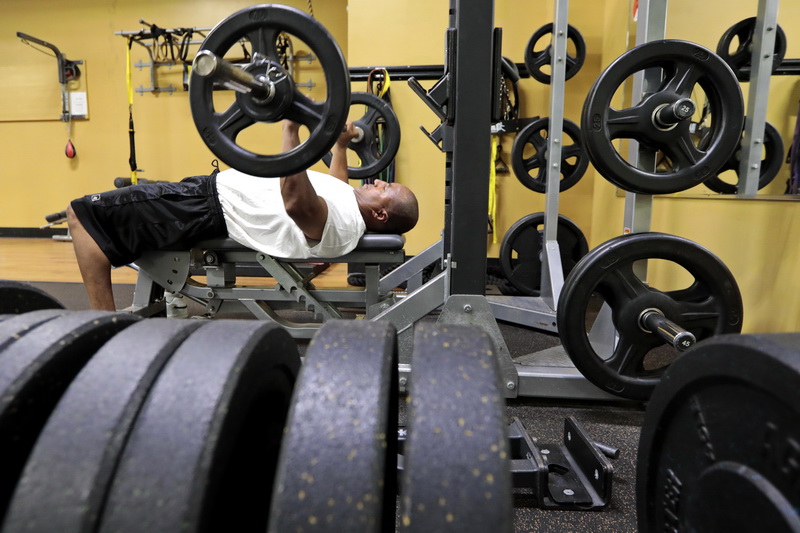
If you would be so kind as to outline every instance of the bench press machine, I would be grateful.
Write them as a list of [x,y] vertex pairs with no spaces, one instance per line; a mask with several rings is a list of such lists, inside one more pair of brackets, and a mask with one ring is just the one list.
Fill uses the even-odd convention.
[[[295,259],[277,258],[246,247],[229,238],[206,240],[184,249],[148,252],[135,263],[139,273],[135,289],[133,303],[129,310],[146,317],[165,310],[165,300],[161,297],[165,288],[204,305],[208,318],[224,312],[250,312],[255,318],[274,321],[284,327],[296,338],[311,338],[322,323],[295,323],[276,312],[285,309],[310,311],[325,321],[341,317],[340,307],[362,309],[366,318],[371,318],[397,298],[395,288],[405,282],[412,287],[421,283],[421,271],[409,273],[407,269],[396,269],[381,278],[381,269],[402,264],[405,260],[404,246],[405,238],[399,234],[369,234],[363,235],[354,251],[344,256],[322,259],[327,263],[357,263],[365,265],[366,282],[363,288],[350,287],[333,289],[317,289],[312,282],[319,272],[319,268],[303,269],[307,265],[314,264],[315,259]],[[256,266],[259,275],[273,278],[276,282],[272,287],[240,285],[236,277],[248,266]]]

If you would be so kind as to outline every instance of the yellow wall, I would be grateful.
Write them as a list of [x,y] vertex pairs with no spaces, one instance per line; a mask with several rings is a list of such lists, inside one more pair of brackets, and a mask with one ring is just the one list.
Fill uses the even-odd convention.
[[[0,4],[0,17],[7,31],[0,34],[0,71],[16,67],[50,69],[55,87],[55,61],[20,43],[13,33],[19,30],[57,44],[70,59],[85,59],[90,120],[74,122],[72,136],[79,154],[73,161],[62,155],[67,136],[66,125],[58,120],[0,122],[0,143],[5,176],[0,181],[0,227],[37,227],[45,214],[60,210],[74,197],[110,187],[115,176],[128,176],[127,101],[125,82],[125,41],[113,32],[140,29],[139,18],[163,27],[207,27],[250,3],[241,1],[129,0],[80,2],[66,5],[50,0],[37,1],[5,0]],[[800,233],[800,221],[794,202],[673,198],[655,198],[652,229],[684,236],[709,248],[729,266],[741,286],[745,302],[745,331],[795,331],[800,323],[800,305],[794,295],[800,292],[795,266],[800,258],[800,247],[791,237]],[[420,64],[442,64],[448,0],[319,0],[313,4],[315,16],[333,33],[352,66]],[[212,156],[199,139],[190,116],[187,92],[134,95],[138,163],[147,179],[173,179],[209,171]],[[408,235],[408,251],[415,254],[437,240],[443,226],[444,156],[419,130],[420,125],[431,131],[440,121],[402,81],[392,83],[392,102],[401,122],[402,142],[397,159],[397,179],[418,191],[423,207],[421,224]],[[566,84],[565,116],[577,124],[586,93],[605,66],[632,45],[635,26],[630,19],[630,0],[572,0],[568,21],[579,29],[587,42],[588,56],[583,69]],[[624,200],[615,188],[590,168],[580,183],[560,196],[560,211],[582,227],[592,247],[622,232]],[[670,0],[666,36],[694,41],[713,49],[727,27],[756,13],[757,0],[737,2]],[[526,43],[535,29],[553,20],[553,2],[495,1],[495,25],[503,28],[503,55],[522,63]],[[489,256],[496,256],[505,230],[524,215],[544,209],[544,197],[523,187],[512,174],[498,175],[497,245],[487,236]],[[800,94],[800,79],[794,75],[772,77],[767,119],[778,128],[787,147],[793,131]],[[522,117],[549,115],[549,87],[529,78],[520,81]],[[788,37],[788,57],[800,57],[800,4],[782,1],[778,18]],[[788,172],[786,167],[765,193],[781,194]],[[147,73],[134,70],[134,86],[149,85]],[[505,160],[509,162],[513,136],[502,137]],[[134,46],[134,62],[148,58]],[[308,1],[286,1],[305,11]],[[364,83],[353,83],[353,90],[364,90]],[[0,98],[4,95],[6,83],[0,85]],[[175,76],[164,71],[165,81]],[[696,192],[709,193],[702,185]]]

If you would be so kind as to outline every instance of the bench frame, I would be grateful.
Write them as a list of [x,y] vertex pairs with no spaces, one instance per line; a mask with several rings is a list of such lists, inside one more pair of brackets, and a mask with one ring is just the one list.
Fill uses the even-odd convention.
[[[311,338],[324,321],[341,317],[341,308],[351,308],[361,311],[369,320],[393,304],[397,297],[396,287],[415,276],[402,279],[397,274],[381,277],[380,270],[388,265],[401,265],[405,260],[404,239],[401,235],[365,234],[353,252],[341,257],[321,259],[289,259],[272,257],[264,253],[244,247],[231,239],[217,239],[200,242],[188,249],[155,251],[144,254],[136,263],[139,272],[132,305],[128,310],[143,316],[152,316],[165,310],[164,290],[178,293],[205,306],[205,316],[210,318],[222,313],[247,311],[257,318],[276,322],[285,328],[296,338]],[[313,279],[331,263],[357,263],[365,265],[366,286],[323,289],[314,287]],[[237,283],[237,271],[257,265],[260,276],[272,278],[277,282],[271,287],[241,285]],[[276,312],[285,309],[309,311],[323,322],[292,322]]]

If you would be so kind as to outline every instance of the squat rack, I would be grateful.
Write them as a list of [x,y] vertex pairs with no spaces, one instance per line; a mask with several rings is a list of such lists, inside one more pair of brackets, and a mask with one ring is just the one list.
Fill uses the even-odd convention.
[[[559,187],[567,43],[568,0],[554,0],[547,182],[545,201],[542,293],[540,297],[485,296],[486,244],[473,237],[486,233],[485,219],[474,214],[485,212],[488,201],[487,170],[490,166],[491,86],[481,81],[491,79],[501,36],[493,27],[493,2],[472,3],[459,0],[451,0],[450,27],[447,31],[444,76],[427,92],[411,79],[408,83],[443,121],[430,136],[446,154],[445,199],[445,225],[442,239],[381,280],[381,289],[389,288],[397,280],[418,279],[421,270],[439,258],[443,269],[426,284],[409,283],[409,295],[392,306],[385,307],[375,318],[391,320],[400,334],[400,385],[405,388],[410,371],[409,356],[414,323],[437,308],[443,308],[438,322],[484,327],[494,340],[507,397],[523,396],[557,398],[620,400],[590,383],[569,361],[561,345],[524,358],[551,362],[531,365],[514,362],[497,324],[499,320],[557,333],[555,310],[564,281],[557,238]],[[752,60],[753,67],[742,160],[746,186],[739,189],[746,195],[757,186],[760,146],[763,135],[770,70],[762,50],[773,50],[778,0],[760,0]],[[636,45],[665,38],[668,0],[641,0]],[[626,193],[624,233],[650,231],[652,210],[652,196]],[[599,342],[614,343],[615,332],[609,316],[601,317],[591,334]],[[655,153],[632,146],[639,165],[655,166]],[[641,94],[653,82],[641,72],[634,77],[634,94]]]
[[496,321],[500,319],[556,332],[555,310],[563,279],[558,243],[556,239],[565,77],[566,68],[568,0],[555,0],[549,147],[545,223],[545,247],[542,290],[543,296],[538,298],[485,296],[486,243],[474,238],[486,232],[486,218],[474,214],[485,212],[488,204],[488,187],[486,175],[491,163],[490,142],[492,87],[477,80],[493,79],[494,60],[499,54],[501,35],[493,26],[493,2],[474,3],[452,0],[450,12],[450,27],[447,31],[444,75],[427,93],[412,80],[408,83],[443,121],[429,137],[440,142],[446,156],[445,199],[445,225],[442,239],[395,271],[398,278],[407,279],[431,263],[431,258],[441,257],[443,270],[428,282],[412,290],[407,297],[378,314],[375,319],[388,319],[400,332],[401,364],[401,386],[408,385],[410,340],[414,323],[441,306],[439,322],[483,327],[495,342],[507,397],[526,396],[602,399],[617,399],[588,382],[573,366],[523,366],[513,361]]

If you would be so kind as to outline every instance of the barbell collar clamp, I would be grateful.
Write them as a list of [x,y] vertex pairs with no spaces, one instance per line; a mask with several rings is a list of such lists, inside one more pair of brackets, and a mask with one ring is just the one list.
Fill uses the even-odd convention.
[[684,351],[692,347],[696,342],[696,338],[693,334],[666,318],[660,310],[653,308],[648,308],[641,312],[639,319],[639,326],[645,333],[653,333],[659,336],[667,343],[679,351]]
[[[364,138],[364,131],[361,127],[354,125],[354,129],[356,133],[355,137],[352,138],[350,142],[354,143],[358,143],[362,141]],[[345,126],[342,130],[343,134],[347,131],[347,127],[345,124]]]
[[275,92],[274,82],[262,76],[255,76],[246,70],[239,68],[208,50],[200,50],[193,61],[193,72],[202,77],[213,79],[225,87],[246,94],[251,94],[267,101],[273,97]]
[[656,127],[662,130],[669,130],[675,127],[680,122],[690,119],[696,111],[696,104],[689,98],[681,98],[670,104],[664,104],[656,108],[653,114],[653,122]]

